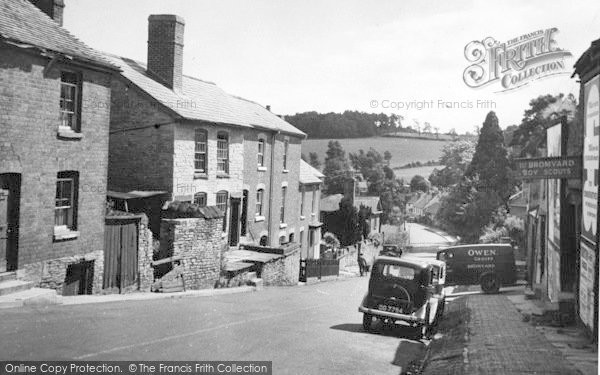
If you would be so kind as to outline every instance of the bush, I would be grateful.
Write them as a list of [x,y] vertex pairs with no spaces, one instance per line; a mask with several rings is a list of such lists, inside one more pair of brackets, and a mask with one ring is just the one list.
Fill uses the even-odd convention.
[[332,233],[330,232],[326,232],[323,236],[323,240],[328,248],[336,249],[340,247],[340,242],[336,236]]

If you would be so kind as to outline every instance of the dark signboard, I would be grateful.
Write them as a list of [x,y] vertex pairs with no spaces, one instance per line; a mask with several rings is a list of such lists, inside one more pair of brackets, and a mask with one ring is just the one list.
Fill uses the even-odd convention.
[[516,159],[516,178],[525,179],[581,179],[582,173],[582,161],[581,156],[566,156],[562,157],[552,157],[536,158]]

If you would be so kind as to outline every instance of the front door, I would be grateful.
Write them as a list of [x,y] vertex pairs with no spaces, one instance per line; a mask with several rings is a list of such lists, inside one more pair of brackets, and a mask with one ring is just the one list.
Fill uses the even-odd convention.
[[7,173],[5,174],[0,174],[0,272],[13,271],[17,269],[18,249],[19,210],[20,192],[20,174]]
[[240,214],[240,210],[241,198],[231,198],[230,223],[229,242],[230,246],[237,246],[239,241],[239,234]]

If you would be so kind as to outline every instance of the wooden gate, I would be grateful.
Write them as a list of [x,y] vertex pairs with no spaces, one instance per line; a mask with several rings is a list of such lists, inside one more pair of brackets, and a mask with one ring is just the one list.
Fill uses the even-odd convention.
[[126,218],[126,217],[110,218],[106,217],[105,236],[104,267],[103,289],[118,288],[120,294],[122,289],[135,283],[138,279],[138,241],[139,217]]
[[305,282],[306,282],[308,278],[316,277],[320,279],[324,276],[339,276],[339,259],[300,259],[300,275],[299,280]]

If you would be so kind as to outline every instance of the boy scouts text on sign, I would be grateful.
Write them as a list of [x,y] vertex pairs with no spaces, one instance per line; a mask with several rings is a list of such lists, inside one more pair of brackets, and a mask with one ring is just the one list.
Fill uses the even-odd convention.
[[581,179],[582,163],[580,156],[569,156],[567,157],[550,157],[542,158],[520,159],[516,159],[516,177],[523,179]]

